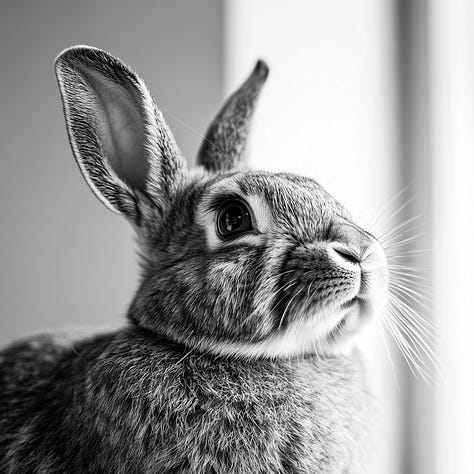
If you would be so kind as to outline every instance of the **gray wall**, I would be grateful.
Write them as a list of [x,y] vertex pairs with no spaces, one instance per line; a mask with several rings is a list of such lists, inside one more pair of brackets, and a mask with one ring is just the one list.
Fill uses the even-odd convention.
[[199,143],[199,136],[222,99],[222,8],[220,0],[119,1],[115,0],[48,1],[2,0],[0,6],[0,343],[42,329],[82,326],[106,326],[120,323],[137,282],[137,267],[133,247],[133,234],[127,223],[118,216],[109,212],[89,191],[75,164],[69,147],[53,69],[53,60],[62,49],[75,44],[89,44],[111,51],[133,67],[147,83],[163,109],[186,123],[190,128],[164,113],[185,156],[193,158]]

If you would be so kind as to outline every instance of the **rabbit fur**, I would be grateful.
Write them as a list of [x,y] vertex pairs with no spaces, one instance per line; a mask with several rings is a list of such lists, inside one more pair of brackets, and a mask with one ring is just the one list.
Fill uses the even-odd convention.
[[265,62],[259,61],[247,80],[224,104],[207,131],[194,168],[189,171],[171,133],[146,86],[134,72],[109,53],[82,45],[62,52],[55,64],[71,146],[82,174],[95,194],[108,208],[124,216],[136,230],[141,266],[141,282],[128,310],[126,325],[120,331],[68,342],[53,335],[41,335],[17,342],[0,351],[0,473],[180,473],[184,474],[345,473],[367,472],[372,405],[361,360],[354,345],[361,328],[376,316],[384,302],[387,274],[383,251],[373,236],[353,223],[348,212],[314,180],[286,173],[253,172],[245,168],[245,146],[256,101],[269,72]]

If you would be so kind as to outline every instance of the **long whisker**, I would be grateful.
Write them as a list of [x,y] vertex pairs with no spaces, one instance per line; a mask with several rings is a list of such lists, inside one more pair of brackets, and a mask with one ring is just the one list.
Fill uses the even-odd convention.
[[382,228],[383,230],[387,224],[389,222],[402,212],[413,200],[415,196],[412,196],[403,204],[390,215],[380,224],[379,223],[378,228]]
[[412,300],[417,297],[418,303],[423,306],[429,311],[429,309],[425,302],[431,302],[431,299],[427,291],[425,292],[420,291],[417,289],[411,288],[401,282],[393,281],[390,284],[390,290],[396,293],[401,293],[405,295],[407,299]]
[[439,360],[432,347],[433,343],[429,344],[420,332],[417,326],[414,325],[410,319],[403,319],[396,316],[397,312],[392,314],[397,318],[398,328],[403,332],[410,344],[413,350],[417,354],[421,364],[426,367],[426,363],[424,361],[424,356],[426,356],[437,371],[439,371]]
[[428,278],[414,273],[409,270],[401,271],[403,270],[394,269],[390,269],[390,273],[393,274],[413,279],[413,281],[419,280],[422,281],[430,281]]
[[433,383],[433,379],[429,374],[425,368],[425,363],[416,346],[410,336],[409,332],[400,328],[399,326],[393,324],[390,318],[386,318],[384,319],[388,326],[394,339],[402,353],[414,377],[416,378],[417,373],[429,384]]
[[[417,258],[432,250],[415,248],[415,244],[424,234],[419,225],[421,216],[412,216],[380,233],[375,232],[387,256],[390,279],[389,284],[390,300],[382,316],[381,320],[394,340],[413,375],[422,377],[426,382],[430,383],[434,382],[432,368],[439,374],[440,364],[436,349],[439,335],[436,327],[433,322],[421,313],[430,314],[432,302],[430,279],[426,276],[429,269],[417,264]],[[388,223],[398,219],[415,197],[411,197],[381,222],[379,217],[377,226],[380,230],[386,228]],[[383,341],[388,351],[387,340]],[[392,202],[403,194],[399,194]],[[393,367],[393,360],[389,361]]]
[[385,327],[381,324],[377,324],[377,328],[378,332],[381,336],[390,364],[393,376],[394,376],[395,383],[398,389],[400,389],[400,387],[395,366],[389,345],[388,344],[385,332]]
[[[427,351],[434,355],[433,349],[429,346],[427,340],[432,344],[437,341],[436,335],[430,330],[432,329],[427,329],[427,326],[423,327],[420,323],[420,321],[424,321],[422,318],[417,320],[408,318],[401,317],[399,313],[395,310],[393,314],[397,322],[404,326],[406,328],[413,332],[413,335],[420,338],[420,341],[423,346],[426,347]],[[414,314],[413,310],[410,314]]]
[[381,206],[379,206],[379,209],[375,212],[375,216],[372,220],[372,221],[368,227],[370,229],[374,229],[377,225],[380,220],[383,216],[387,209],[389,209],[392,204],[408,189],[408,185],[406,185],[391,198],[388,202]]
[[419,221],[420,216],[414,216],[402,222],[396,226],[378,235],[378,240],[383,243],[395,239],[401,234],[407,233],[414,229],[418,227],[417,225],[411,225],[415,222]]
[[414,235],[413,235],[397,242],[392,244],[387,245],[383,245],[385,250],[390,250],[396,248],[402,247],[411,242],[417,239],[423,235],[423,233],[419,233]]

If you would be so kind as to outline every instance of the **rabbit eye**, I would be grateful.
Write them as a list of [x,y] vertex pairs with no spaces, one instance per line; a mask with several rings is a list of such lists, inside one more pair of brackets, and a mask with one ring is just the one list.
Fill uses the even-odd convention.
[[219,210],[217,217],[217,232],[222,237],[231,237],[252,230],[252,221],[250,212],[247,206],[243,202],[236,200],[232,200],[224,203]]

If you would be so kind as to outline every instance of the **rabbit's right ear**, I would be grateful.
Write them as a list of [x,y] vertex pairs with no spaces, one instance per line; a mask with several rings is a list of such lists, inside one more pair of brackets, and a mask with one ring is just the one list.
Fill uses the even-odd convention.
[[183,177],[184,163],[173,137],[151,95],[141,79],[118,59],[99,49],[83,46],[69,48],[58,56],[55,65],[56,73],[60,89],[69,137],[75,158],[87,182],[99,199],[111,209],[124,215],[139,227],[143,206],[153,206],[163,211],[170,202]]

